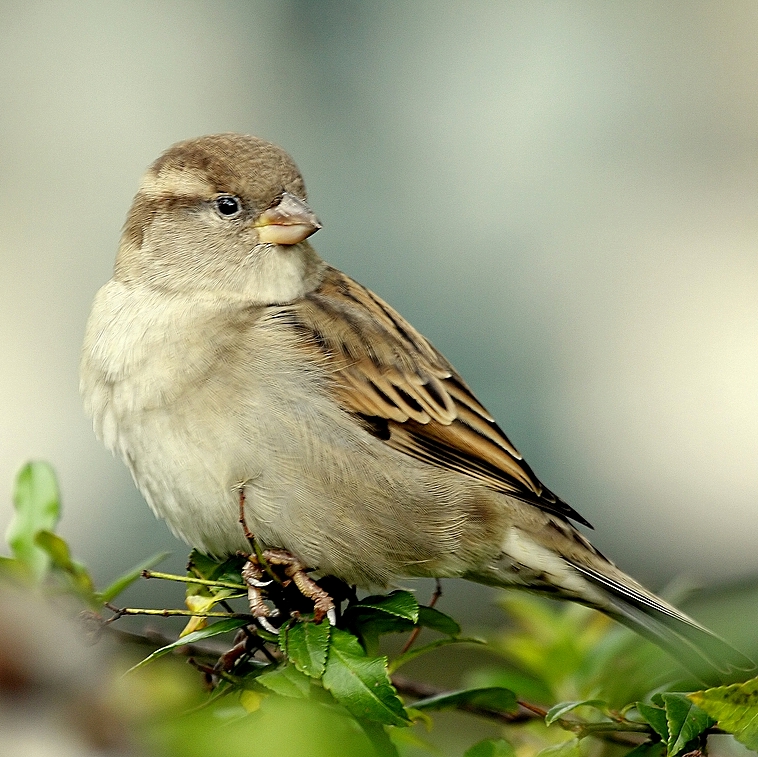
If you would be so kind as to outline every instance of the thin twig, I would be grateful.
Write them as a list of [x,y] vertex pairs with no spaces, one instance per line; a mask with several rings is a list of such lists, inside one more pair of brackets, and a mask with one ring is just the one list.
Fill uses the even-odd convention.
[[249,620],[253,622],[251,614],[238,613],[216,612],[200,612],[188,610],[172,609],[119,608],[110,605],[106,605],[111,611],[115,613],[117,618],[128,615],[142,615],[166,617],[178,616],[183,617],[229,618]]
[[[176,641],[176,637],[164,634],[152,629],[146,629],[142,634],[125,631],[108,625],[107,630],[120,643],[142,645],[154,649],[169,645]],[[174,653],[211,660],[218,659],[226,647],[220,643],[215,646],[208,644],[187,644],[176,648]]]
[[[626,746],[633,746],[640,743],[640,737],[653,735],[650,727],[643,724],[626,721],[622,723],[609,722],[595,723],[584,723],[577,721],[568,721],[560,719],[555,723],[576,733],[579,738],[591,736]],[[542,707],[523,700],[517,700],[520,710],[514,713],[505,712],[498,709],[463,703],[456,704],[454,709],[501,723],[510,725],[534,721],[543,721],[547,711]],[[391,680],[398,692],[414,699],[423,699],[448,693],[447,691],[424,683],[410,680],[402,676],[394,675]]]
[[548,710],[545,709],[537,705],[521,700],[517,700],[518,704],[525,709],[532,713],[537,717],[543,719],[547,716]]
[[[505,712],[501,710],[463,703],[457,703],[454,708],[463,711],[503,723],[510,724],[521,723],[541,718],[533,712],[524,710],[514,713]],[[391,680],[398,692],[415,699],[422,699],[447,693],[447,691],[421,682],[413,681],[402,676],[394,675]]]
[[147,579],[153,578],[191,584],[216,587],[229,588],[245,592],[247,587],[241,584],[214,580],[209,580],[154,571],[147,570],[143,570],[141,576]]
[[[419,624],[411,633],[400,653],[401,656],[406,653],[416,641],[421,631],[421,627]],[[442,591],[440,579],[436,578],[435,581],[435,589],[430,599],[428,607],[433,608],[436,604],[442,594]]]

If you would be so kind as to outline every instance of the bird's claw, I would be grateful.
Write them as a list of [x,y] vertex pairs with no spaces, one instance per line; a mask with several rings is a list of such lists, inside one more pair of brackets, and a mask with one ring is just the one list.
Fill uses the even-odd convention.
[[249,586],[253,586],[257,588],[265,588],[273,583],[273,579],[261,580],[251,577],[246,578],[246,582]]
[[262,571],[256,560],[248,559],[241,572],[241,575],[247,587],[248,601],[251,613],[258,621],[271,615],[271,611],[264,602],[261,589],[269,583],[262,580]]

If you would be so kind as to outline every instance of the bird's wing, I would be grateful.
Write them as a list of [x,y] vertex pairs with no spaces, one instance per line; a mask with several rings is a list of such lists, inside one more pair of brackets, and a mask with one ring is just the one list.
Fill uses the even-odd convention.
[[588,526],[588,522],[541,483],[513,445],[455,370],[433,346],[393,309],[374,294],[337,270],[330,267],[321,286],[291,306],[284,306],[280,312],[299,333],[300,342],[316,352],[316,359],[326,364],[335,377],[337,399],[345,411],[354,415],[370,432],[390,446],[422,461],[470,476],[501,492]]

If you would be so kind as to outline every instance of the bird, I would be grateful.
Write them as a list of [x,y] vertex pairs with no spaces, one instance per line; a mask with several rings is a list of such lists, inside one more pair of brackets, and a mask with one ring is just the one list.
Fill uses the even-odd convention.
[[494,586],[519,588],[595,608],[657,643],[689,667],[717,680],[754,665],[732,646],[628,576],[592,545],[577,526],[592,527],[579,513],[544,485],[458,372],[410,323],[378,296],[323,260],[308,240],[322,225],[308,204],[304,181],[293,159],[279,146],[254,136],[224,132],[178,142],[162,154],[145,173],[123,227],[112,278],[97,292],[86,328],[80,367],[80,387],[85,409],[105,446],[123,458],[144,498],[176,535],[201,552],[220,558],[250,549],[250,532],[264,546],[292,556],[294,565],[362,587],[389,587],[408,577],[461,578]]

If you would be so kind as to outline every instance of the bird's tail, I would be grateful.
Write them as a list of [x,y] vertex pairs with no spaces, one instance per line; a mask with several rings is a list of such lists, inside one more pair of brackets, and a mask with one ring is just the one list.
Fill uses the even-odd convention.
[[503,543],[501,559],[482,572],[466,576],[478,581],[506,587],[518,587],[556,598],[563,598],[592,607],[608,615],[664,649],[702,681],[711,685],[732,682],[757,669],[753,662],[722,639],[643,587],[605,558],[578,532],[567,523],[546,515],[546,525],[528,530],[515,527],[509,529]]
[[595,588],[600,590],[606,601],[602,606],[591,603],[599,609],[664,649],[701,680],[712,685],[729,682],[756,668],[755,663],[722,639],[689,617],[661,599],[628,581],[623,581],[607,574],[573,561],[566,561]]

